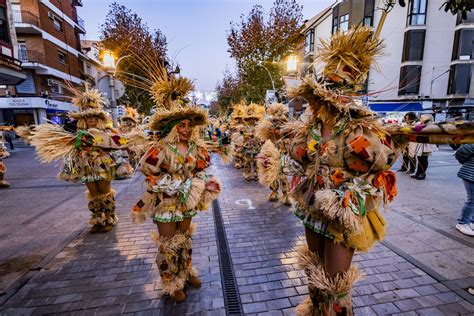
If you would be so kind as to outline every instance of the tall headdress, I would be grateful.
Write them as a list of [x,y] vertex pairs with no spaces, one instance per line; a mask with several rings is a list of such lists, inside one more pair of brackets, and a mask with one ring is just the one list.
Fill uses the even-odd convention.
[[206,125],[208,122],[208,116],[206,111],[198,106],[190,105],[186,97],[194,87],[193,83],[185,77],[170,75],[165,65],[163,58],[154,54],[145,56],[133,56],[134,62],[145,73],[145,78],[137,78],[125,76],[125,81],[130,84],[149,92],[156,104],[156,112],[150,119],[149,125],[151,129],[161,132],[162,136],[169,133],[173,127],[183,120],[186,119],[190,121],[192,126]]
[[131,107],[126,107],[124,110],[124,112],[121,118],[122,121],[128,119],[134,122],[134,123],[138,123],[139,121],[139,115],[136,109]]
[[96,117],[100,120],[107,121],[109,115],[104,111],[104,107],[108,104],[108,100],[103,96],[99,90],[95,89],[91,89],[81,90],[77,88],[70,88],[74,94],[72,101],[73,105],[77,106],[79,108],[79,112],[70,112],[70,117],[74,119],[79,120],[84,119],[88,117]]

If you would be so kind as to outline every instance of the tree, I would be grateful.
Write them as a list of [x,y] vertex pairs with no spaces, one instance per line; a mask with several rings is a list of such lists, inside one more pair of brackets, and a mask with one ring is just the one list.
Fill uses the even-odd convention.
[[249,102],[264,102],[266,89],[272,89],[272,83],[266,67],[274,79],[276,88],[282,87],[279,78],[283,75],[282,68],[279,64],[290,52],[294,51],[301,37],[300,31],[303,23],[302,6],[298,5],[295,0],[276,0],[267,15],[261,6],[255,5],[247,15],[241,15],[239,22],[231,22],[231,28],[227,35],[227,40],[229,47],[228,51],[237,64],[237,75],[242,87],[246,92],[245,99]]
[[218,105],[219,104],[221,112],[224,113],[228,111],[231,107],[233,103],[236,103],[240,101],[244,98],[244,91],[243,86],[239,79],[235,77],[232,73],[227,70],[225,70],[223,80],[216,85],[217,101]]
[[[113,51],[117,58],[122,58],[119,65],[118,77],[125,77],[130,74],[144,77],[144,71],[133,62],[133,56],[143,56],[141,55],[156,56],[166,61],[167,45],[167,41],[165,36],[159,29],[151,31],[138,15],[127,8],[114,2],[111,5],[105,21],[100,27],[101,48]],[[150,96],[139,89],[127,83],[125,95],[119,101],[126,103],[130,106],[138,108],[140,112],[148,114],[154,103]]]

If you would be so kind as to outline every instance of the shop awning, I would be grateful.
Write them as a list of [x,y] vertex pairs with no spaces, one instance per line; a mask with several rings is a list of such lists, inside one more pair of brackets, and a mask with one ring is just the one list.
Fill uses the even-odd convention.
[[0,84],[3,85],[16,85],[24,81],[27,77],[26,75],[19,71],[14,70],[3,67],[0,67]]
[[369,106],[373,111],[378,112],[407,112],[411,111],[416,112],[423,111],[423,107],[421,102],[389,102],[387,103],[369,103]]

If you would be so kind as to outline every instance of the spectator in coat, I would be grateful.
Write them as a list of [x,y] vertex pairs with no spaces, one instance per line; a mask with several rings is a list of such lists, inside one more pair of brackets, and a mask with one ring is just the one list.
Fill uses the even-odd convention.
[[[434,152],[438,150],[437,145],[431,144],[424,144],[418,143],[416,146],[417,165],[417,169],[415,174],[410,176],[413,178],[419,180],[424,180],[426,177],[426,173],[428,166],[428,159],[430,155]],[[428,125],[433,124],[433,116],[430,114],[423,114],[420,118],[420,124]]]
[[462,165],[457,175],[463,180],[467,195],[467,200],[462,208],[461,215],[455,228],[462,233],[469,236],[474,236],[474,200],[473,202],[474,194],[474,144],[464,144],[455,153],[455,157]]
[[[415,173],[416,165],[416,143],[410,142],[406,149],[404,150],[403,155],[403,160],[401,168],[397,171],[402,172],[406,172],[409,174]],[[416,122],[417,118],[416,114],[413,112],[407,112],[404,117],[404,125],[408,126],[412,125]]]

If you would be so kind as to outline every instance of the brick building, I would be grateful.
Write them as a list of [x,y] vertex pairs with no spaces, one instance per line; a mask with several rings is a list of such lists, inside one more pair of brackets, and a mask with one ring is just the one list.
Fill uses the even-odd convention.
[[82,0],[11,0],[14,29],[16,30],[18,59],[22,62],[23,71],[27,78],[22,83],[16,86],[11,86],[6,90],[0,90],[0,121],[12,123],[16,125],[44,123],[46,119],[55,120],[60,120],[60,114],[72,110],[70,94],[67,88],[68,85],[77,85],[88,79],[86,66],[88,58],[81,50],[80,36],[85,33],[84,22],[77,14],[77,6],[82,6]]

